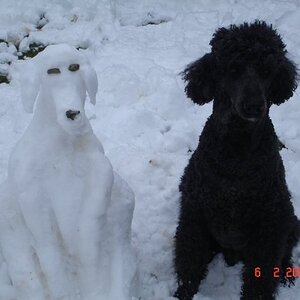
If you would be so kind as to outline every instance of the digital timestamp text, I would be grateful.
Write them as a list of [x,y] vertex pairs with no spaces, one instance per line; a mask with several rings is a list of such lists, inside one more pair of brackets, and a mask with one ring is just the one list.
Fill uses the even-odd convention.
[[[273,277],[276,278],[280,278],[282,272],[286,278],[293,278],[300,277],[300,267],[288,267],[284,270],[278,267],[274,267],[273,270]],[[254,276],[257,278],[263,276],[263,272],[260,267],[255,267],[254,272]]]

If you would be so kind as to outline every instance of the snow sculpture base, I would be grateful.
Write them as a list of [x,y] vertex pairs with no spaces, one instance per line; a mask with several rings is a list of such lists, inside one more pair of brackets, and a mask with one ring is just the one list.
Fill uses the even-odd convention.
[[[126,183],[114,172],[110,163],[104,154],[102,145],[93,133],[90,125],[84,113],[84,102],[87,89],[91,99],[95,96],[97,80],[91,70],[87,62],[78,51],[66,45],[49,46],[49,47],[30,62],[35,72],[34,76],[40,83],[25,84],[25,88],[40,87],[36,107],[32,121],[11,154],[7,179],[0,188],[0,265],[0,280],[6,283],[11,292],[11,299],[24,300],[129,300],[136,291],[136,261],[131,246],[131,224],[134,206],[134,195]],[[56,78],[46,73],[49,66],[61,69],[58,80],[67,82],[66,86],[55,83]],[[81,114],[79,120],[69,120],[65,114],[66,109],[79,110]],[[79,63],[82,70],[75,74],[67,72],[69,64]],[[31,91],[22,91],[27,95],[34,95]]]

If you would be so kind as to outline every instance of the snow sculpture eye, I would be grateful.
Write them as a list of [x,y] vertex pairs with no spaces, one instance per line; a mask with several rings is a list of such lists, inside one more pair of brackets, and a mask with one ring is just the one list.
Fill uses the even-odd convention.
[[49,74],[60,74],[61,73],[59,68],[50,68],[52,69],[48,69],[47,72]]
[[79,64],[71,64],[68,69],[70,69],[68,70],[74,72],[78,70],[79,70],[80,66]]

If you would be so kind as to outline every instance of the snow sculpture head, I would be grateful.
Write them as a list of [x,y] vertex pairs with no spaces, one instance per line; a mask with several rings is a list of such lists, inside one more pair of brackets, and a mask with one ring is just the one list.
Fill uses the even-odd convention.
[[76,135],[84,133],[91,129],[85,114],[84,107],[86,92],[88,93],[91,103],[95,105],[98,85],[97,76],[95,71],[90,65],[84,55],[74,48],[66,44],[59,45],[49,45],[46,49],[31,60],[26,62],[25,71],[22,72],[21,81],[21,86],[22,102],[26,112],[32,113],[35,101],[37,100],[35,115],[38,114],[40,118],[47,120],[47,118],[56,118],[57,122],[67,133]]

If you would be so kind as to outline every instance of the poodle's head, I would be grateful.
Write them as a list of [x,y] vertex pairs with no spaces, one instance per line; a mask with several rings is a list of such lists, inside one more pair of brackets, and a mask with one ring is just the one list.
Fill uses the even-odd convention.
[[211,47],[211,52],[206,54],[201,58],[188,66],[183,73],[187,85],[185,90],[188,97],[192,99],[195,103],[202,105],[214,99],[215,103],[214,107],[223,113],[225,109],[228,114],[237,116],[245,120],[252,121],[258,121],[266,114],[271,104],[280,104],[291,97],[297,86],[297,70],[295,65],[286,55],[285,45],[275,30],[264,22],[257,21],[251,24],[245,23],[239,26],[232,25],[228,28],[221,28],[216,31],[210,43]]

